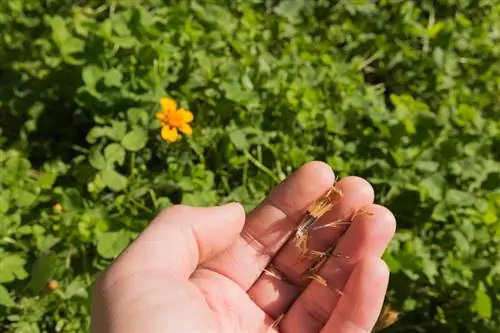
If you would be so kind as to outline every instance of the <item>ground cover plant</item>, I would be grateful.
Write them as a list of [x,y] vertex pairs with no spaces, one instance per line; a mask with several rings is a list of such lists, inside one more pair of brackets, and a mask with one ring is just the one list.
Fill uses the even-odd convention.
[[[175,1],[146,0],[128,1],[7,0],[0,2],[0,332],[87,332],[89,317],[89,289],[95,277],[137,234],[158,211],[173,204],[212,205],[237,200],[250,210],[284,177],[308,160],[326,160],[340,177],[347,175],[365,176],[375,187],[378,203],[389,206],[398,220],[398,233],[384,257],[392,272],[387,302],[399,313],[399,319],[386,332],[498,332],[500,325],[500,162],[500,0],[374,1],[179,0]],[[192,112],[192,122],[179,116],[178,135],[172,134],[172,124],[161,123],[155,116],[164,97],[175,99],[177,108]]]

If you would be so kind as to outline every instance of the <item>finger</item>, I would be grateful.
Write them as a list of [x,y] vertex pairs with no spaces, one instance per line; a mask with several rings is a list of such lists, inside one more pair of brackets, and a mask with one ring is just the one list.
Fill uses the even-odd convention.
[[386,292],[389,279],[389,271],[387,266],[380,258],[374,257],[368,257],[358,263],[345,288],[345,295],[340,300],[332,315],[320,333],[367,333],[372,332],[382,308]]
[[341,238],[332,257],[328,259],[317,274],[318,279],[312,281],[290,309],[283,321],[287,325],[294,325],[298,317],[304,324],[303,332],[317,332],[323,327],[341,299],[346,296],[345,286],[358,263],[367,257],[380,257],[389,243],[395,232],[395,219],[392,213],[385,207],[371,204],[364,209],[371,214],[359,215],[354,220],[351,226]]
[[206,269],[210,269],[231,279],[241,286],[244,290],[248,290],[258,277],[269,262],[290,236],[310,204],[328,190],[334,182],[334,173],[327,164],[320,162],[310,162],[297,170],[276,188],[272,192],[259,206],[248,215],[246,223],[241,235],[231,247],[203,265]]
[[111,284],[117,278],[122,278],[124,274],[131,275],[144,271],[171,276],[178,278],[189,278],[190,274],[195,270],[199,263],[205,261],[230,246],[238,236],[243,227],[245,214],[241,204],[231,203],[219,207],[203,208],[197,208],[180,205],[169,208],[160,213],[141,234],[119,257],[106,273],[106,284]]
[[[309,282],[303,278],[303,274],[312,264],[313,260],[299,260],[300,252],[293,242],[289,241],[276,256],[271,264],[273,269],[278,272],[278,276],[263,274],[251,289],[249,293],[253,300],[272,316],[277,316],[286,311]],[[370,184],[362,178],[352,176],[341,179],[336,186],[343,194],[335,207],[316,223],[319,228],[313,227],[309,233],[308,248],[319,252],[325,252],[329,246],[337,242],[339,238],[348,226],[349,220],[354,212],[366,205],[371,204],[374,199],[374,191]],[[342,220],[336,227],[320,228],[330,222]]]

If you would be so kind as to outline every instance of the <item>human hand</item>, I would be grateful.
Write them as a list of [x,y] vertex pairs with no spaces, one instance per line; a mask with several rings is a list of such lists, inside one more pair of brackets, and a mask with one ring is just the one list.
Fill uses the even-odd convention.
[[309,249],[323,252],[335,243],[335,255],[329,257],[318,273],[327,285],[318,280],[304,280],[301,275],[314,263],[310,260],[299,260],[299,250],[289,239],[308,206],[334,183],[334,174],[328,166],[320,162],[312,162],[303,166],[281,184],[254,210],[246,216],[239,203],[210,208],[175,206],[161,212],[98,280],[93,293],[92,333],[228,332],[307,333],[358,333],[371,332],[382,307],[389,276],[388,268],[380,258],[395,231],[395,219],[389,210],[374,203],[373,188],[363,178],[347,177],[336,183],[343,195],[338,204],[318,221],[319,226],[337,219],[345,219],[361,209],[371,214],[356,214],[346,231],[347,226],[312,229],[308,243]]

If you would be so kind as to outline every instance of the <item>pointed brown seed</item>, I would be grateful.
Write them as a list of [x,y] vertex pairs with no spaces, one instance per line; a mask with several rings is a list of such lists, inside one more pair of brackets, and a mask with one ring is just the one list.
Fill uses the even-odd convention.
[[308,275],[307,278],[311,279],[317,282],[326,287],[327,287],[327,281],[322,277],[318,274],[311,274],[313,275]]
[[342,196],[342,192],[333,185],[326,193],[316,200],[311,204],[301,222],[296,230],[305,234],[306,234],[312,224],[313,224],[327,212],[335,206],[337,202],[334,202],[333,193],[335,193]]
[[307,248],[307,238],[309,230],[318,219],[322,217],[325,213],[333,208],[337,204],[333,201],[332,194],[333,193],[341,194],[342,192],[333,185],[327,192],[313,203],[309,208],[302,219],[298,226],[296,227],[293,241],[295,246],[299,248],[301,256],[307,255],[308,246]]
[[375,214],[369,211],[368,211],[366,207],[362,207],[354,209],[350,219],[351,222],[357,217],[361,215],[366,215],[371,216]]
[[307,236],[306,234],[298,233],[294,236],[294,242],[295,246],[299,249],[299,254],[301,259],[302,258],[303,259],[307,257],[308,250],[307,243]]
[[347,225],[351,224],[351,221],[347,221],[342,219],[338,219],[323,225],[314,227],[314,230],[318,229],[329,228],[335,228],[339,227],[343,225]]
[[283,319],[285,315],[285,313],[283,313],[279,316],[278,316],[271,325],[271,328],[278,328],[278,327],[280,323]]
[[270,270],[266,269],[264,269],[263,273],[266,275],[270,276],[278,280],[283,280],[283,278],[278,275],[274,272]]

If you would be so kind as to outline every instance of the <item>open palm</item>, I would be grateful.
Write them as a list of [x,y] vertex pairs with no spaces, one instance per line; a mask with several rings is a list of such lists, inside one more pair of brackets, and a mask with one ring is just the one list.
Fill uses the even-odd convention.
[[[381,309],[388,282],[388,269],[380,258],[395,231],[395,219],[389,210],[374,203],[373,188],[363,178],[347,177],[339,181],[337,185],[344,194],[337,205],[318,222],[319,226],[340,220],[350,221],[349,224],[331,228],[318,228],[311,230],[308,242],[309,249],[321,253],[335,245],[335,252],[326,261],[315,279],[304,279],[304,274],[314,263],[313,259],[303,259],[290,239],[294,230],[308,206],[334,183],[334,174],[325,163],[312,162],[302,167],[282,183],[254,210],[247,217],[239,203],[210,208],[175,206],[162,212],[107,270],[96,283],[93,296],[92,319],[92,331],[106,333],[213,332],[360,333],[372,330]],[[361,209],[370,214],[353,214]]]

